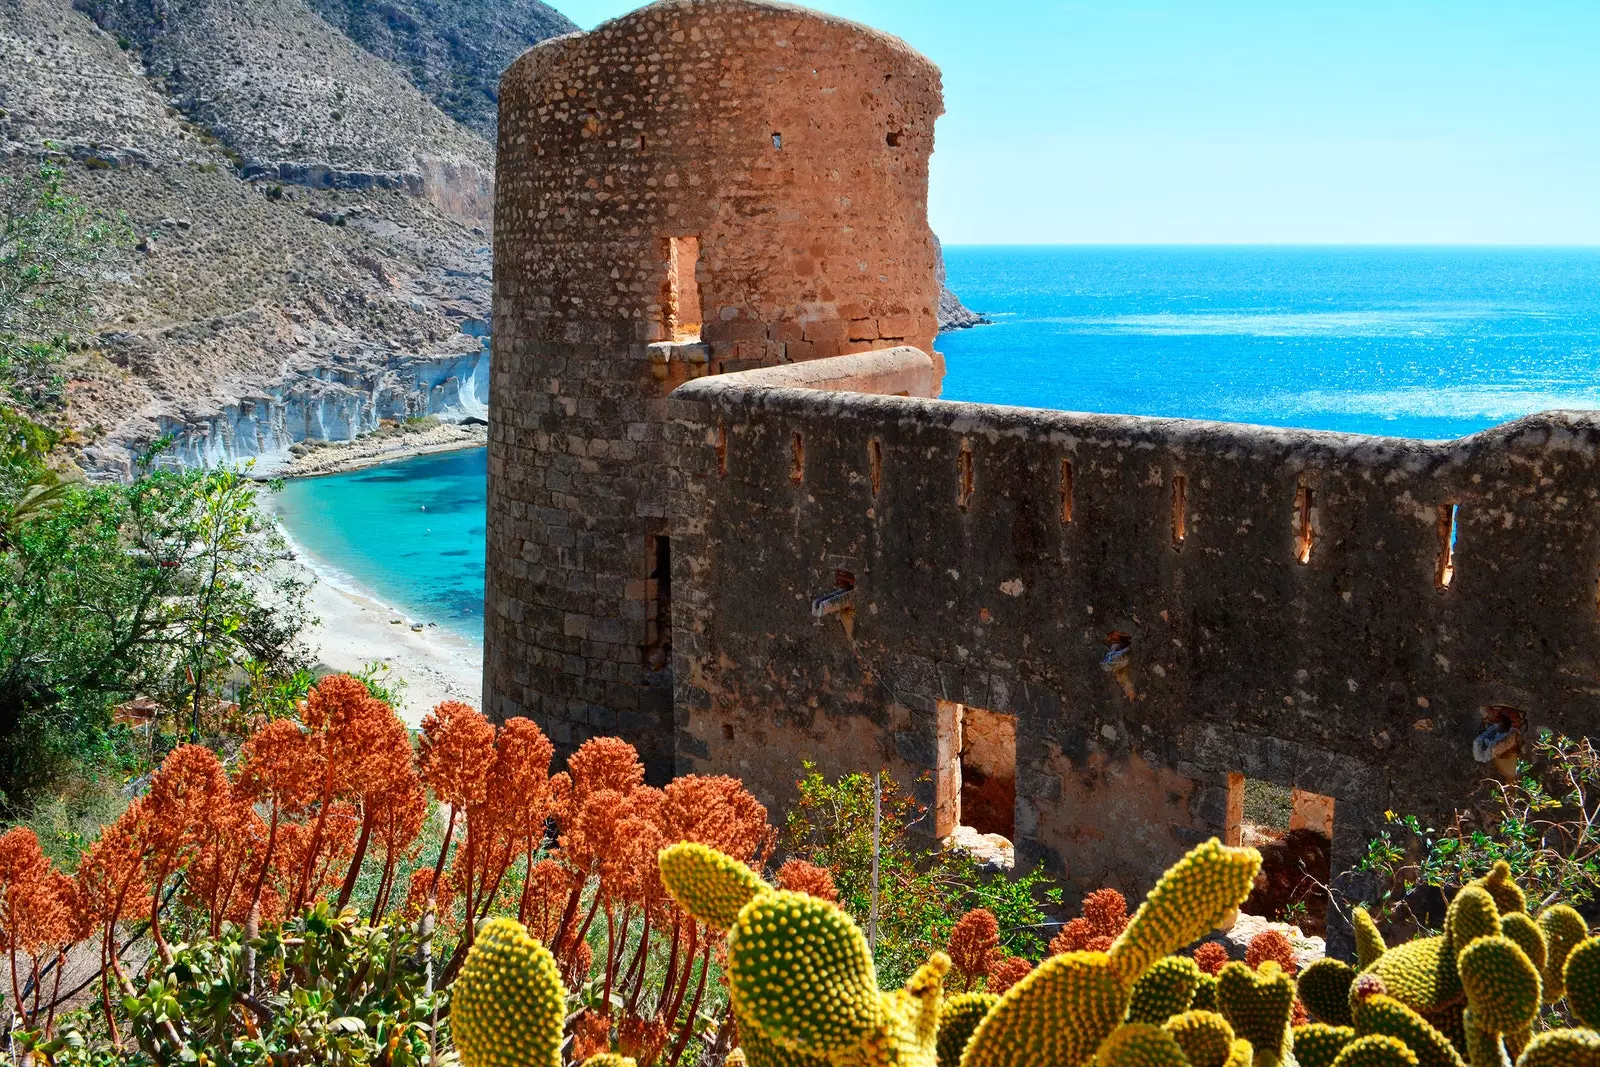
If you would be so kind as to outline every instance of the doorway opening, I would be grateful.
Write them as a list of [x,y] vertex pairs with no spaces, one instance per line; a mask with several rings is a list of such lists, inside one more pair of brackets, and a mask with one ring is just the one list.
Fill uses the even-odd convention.
[[659,672],[670,665],[672,644],[671,623],[671,554],[670,537],[662,535],[650,538],[651,564],[646,583],[646,638],[643,650],[646,669]]
[[668,271],[667,275],[668,291],[665,305],[667,330],[671,340],[681,343],[699,342],[703,320],[697,273],[699,254],[699,244],[697,236],[667,238]]
[[[955,837],[962,847],[971,848],[970,842],[1002,838],[1007,855],[1015,835],[1016,777],[1016,716],[943,700],[938,705],[938,759],[935,809],[936,832],[943,839]],[[1002,865],[1011,866],[1007,858]]]
[[1264,859],[1255,887],[1240,909],[1246,913],[1299,926],[1306,935],[1324,935],[1326,926],[1335,799],[1308,791],[1230,773],[1228,781],[1228,808],[1225,840],[1227,844],[1257,847]]

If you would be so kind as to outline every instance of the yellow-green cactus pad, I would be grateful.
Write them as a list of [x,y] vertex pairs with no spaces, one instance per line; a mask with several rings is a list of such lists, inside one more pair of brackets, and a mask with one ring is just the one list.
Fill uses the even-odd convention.
[[1529,1025],[1537,1015],[1541,1002],[1540,973],[1515,942],[1502,935],[1475,939],[1458,955],[1458,968],[1472,1014],[1484,1029],[1502,1033],[1517,1031]]
[[1312,962],[1302,971],[1297,980],[1298,996],[1315,1020],[1333,1027],[1347,1027],[1353,1025],[1350,1008],[1350,988],[1356,977],[1356,970],[1343,961],[1333,957],[1323,957]]
[[885,1027],[866,1038],[861,1051],[868,1063],[895,1063],[933,1067],[937,1057],[936,1040],[944,978],[951,966],[950,956],[937,951],[930,960],[920,967],[902,989],[882,997]]
[[1531,917],[1524,912],[1512,912],[1501,915],[1500,932],[1518,945],[1543,975],[1547,958],[1547,946],[1541,930]]
[[823,1056],[856,1044],[883,1024],[883,1006],[867,941],[854,921],[837,907],[808,895],[785,891],[768,891],[745,903],[732,927],[728,945],[730,990],[733,1007],[742,1027],[756,1028],[773,1043]]
[[451,1029],[464,1067],[561,1067],[565,994],[553,956],[519,922],[505,917],[488,920],[480,929],[453,986],[450,1011]]
[[1102,1041],[1122,1022],[1127,1002],[1127,990],[1106,953],[1073,951],[1047,959],[1008,991],[979,1026],[962,1057],[962,1067],[1039,1067],[1044,1064],[1076,1067],[1089,1061]]
[[1366,909],[1358,906],[1352,911],[1352,923],[1357,949],[1358,970],[1367,970],[1385,953],[1387,947],[1378,928]]
[[1451,901],[1446,914],[1445,935],[1453,952],[1458,956],[1474,939],[1498,935],[1500,931],[1500,914],[1492,896],[1481,885],[1470,883],[1461,889]]
[[732,929],[741,909],[755,897],[771,890],[748,866],[718,851],[699,844],[683,842],[662,850],[657,859],[663,882],[675,901],[695,918],[720,930]]
[[1475,1023],[1471,1009],[1462,1011],[1464,1030],[1464,1045],[1467,1061],[1475,1067],[1506,1067],[1509,1061],[1499,1034]]
[[958,1067],[967,1044],[980,1023],[999,1001],[1000,997],[991,993],[976,992],[962,994],[945,1001],[940,1008],[936,1049],[938,1067]]
[[1230,1050],[1228,1058],[1224,1063],[1224,1067],[1252,1067],[1254,1060],[1254,1051],[1247,1039],[1236,1037]]
[[582,1062],[581,1067],[638,1067],[634,1058],[615,1053],[603,1053],[590,1057]]
[[1517,1067],[1600,1067],[1600,1033],[1586,1029],[1559,1029],[1544,1032],[1532,1038],[1517,1061]]
[[1214,1011],[1192,1010],[1171,1017],[1162,1026],[1175,1039],[1192,1067],[1221,1067],[1229,1056],[1235,1037],[1233,1030],[1224,1017]]
[[1600,939],[1591,938],[1583,941],[1573,948],[1568,955],[1564,969],[1567,1004],[1575,1016],[1588,1028],[1600,1030]]
[[1331,1067],[1342,1050],[1358,1036],[1353,1028],[1346,1026],[1334,1026],[1323,1023],[1313,1023],[1292,1028],[1292,1052],[1299,1067]]
[[1589,935],[1587,925],[1582,915],[1567,904],[1557,904],[1545,909],[1538,918],[1538,924],[1546,942],[1547,952],[1543,969],[1544,995],[1546,1003],[1553,1003],[1565,995],[1565,980],[1564,971],[1569,952]]
[[1095,1062],[1099,1067],[1190,1067],[1182,1049],[1172,1035],[1160,1027],[1144,1023],[1127,1023],[1117,1028],[1100,1047]]
[[1254,848],[1228,848],[1214,838],[1196,847],[1165,872],[1110,949],[1110,959],[1128,987],[1157,960],[1193,942],[1228,922],[1249,894],[1262,859]]
[[1483,887],[1494,900],[1499,913],[1503,915],[1515,912],[1527,912],[1526,897],[1523,891],[1513,880],[1510,867],[1507,861],[1502,860],[1496,862],[1489,873],[1471,883]]
[[1359,1035],[1379,1034],[1399,1039],[1413,1051],[1422,1067],[1466,1067],[1460,1055],[1447,1037],[1427,1022],[1422,1016],[1393,998],[1382,994],[1353,997],[1352,1007],[1355,1029]]
[[1382,1035],[1369,1035],[1356,1038],[1347,1045],[1333,1062],[1334,1067],[1418,1067],[1418,1058],[1405,1044],[1397,1039]]
[[1187,956],[1167,956],[1158,960],[1134,983],[1127,1015],[1127,1021],[1160,1025],[1173,1016],[1189,1010],[1201,973],[1195,961]]
[[1224,966],[1218,977],[1218,999],[1220,1013],[1226,1017],[1237,1035],[1250,1041],[1258,1057],[1265,1054],[1281,1057],[1288,1039],[1296,990],[1294,980],[1273,961],[1269,960],[1262,963],[1259,970],[1253,972],[1245,964],[1235,961]]
[[1369,972],[1381,979],[1387,993],[1423,1015],[1453,1007],[1462,1001],[1463,994],[1454,958],[1443,935],[1411,940],[1385,952],[1372,966]]
[[[818,1056],[814,1056],[799,1050],[783,1048],[765,1039],[754,1028],[744,1027],[740,1031],[742,1061],[750,1067],[834,1067],[831,1060]],[[724,1067],[728,1067],[734,1062],[730,1059]]]

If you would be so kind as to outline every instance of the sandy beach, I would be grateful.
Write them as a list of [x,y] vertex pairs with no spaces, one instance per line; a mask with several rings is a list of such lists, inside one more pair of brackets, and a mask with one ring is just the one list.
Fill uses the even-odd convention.
[[374,466],[423,455],[482,447],[487,444],[487,427],[477,423],[460,424],[444,423],[424,430],[369,435],[350,441],[305,443],[300,453],[283,453],[256,461],[255,474],[259,478],[305,477],[338,473]]
[[407,723],[416,726],[431,708],[443,700],[460,700],[481,707],[482,645],[393,607],[330,568],[290,539],[295,565],[313,580],[307,607],[319,621],[304,634],[325,670],[357,672],[374,663],[387,664],[393,676],[406,682],[400,713]]

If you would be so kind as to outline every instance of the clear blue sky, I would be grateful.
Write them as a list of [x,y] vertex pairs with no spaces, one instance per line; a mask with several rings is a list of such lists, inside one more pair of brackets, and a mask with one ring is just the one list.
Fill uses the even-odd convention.
[[[949,243],[1453,243],[1600,244],[1600,4],[1594,0],[1427,3],[1404,0],[1315,0],[1067,3],[1044,0],[818,0],[813,6],[895,32],[937,62],[944,72],[946,113],[938,125],[929,204],[934,227]],[[553,0],[554,5],[585,28],[637,6],[627,0]]]

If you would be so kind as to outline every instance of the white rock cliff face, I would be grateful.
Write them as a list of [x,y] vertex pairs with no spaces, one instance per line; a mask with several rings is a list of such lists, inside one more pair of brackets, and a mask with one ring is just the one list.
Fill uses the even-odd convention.
[[210,419],[186,422],[163,417],[159,430],[172,438],[173,445],[161,458],[162,464],[212,467],[254,461],[256,473],[271,473],[283,463],[291,446],[303,441],[348,441],[377,428],[381,420],[435,415],[446,421],[486,418],[489,384],[489,354],[487,350],[442,358],[412,357],[364,374],[323,367],[228,405]]

